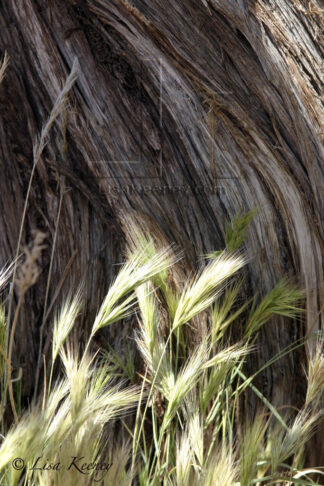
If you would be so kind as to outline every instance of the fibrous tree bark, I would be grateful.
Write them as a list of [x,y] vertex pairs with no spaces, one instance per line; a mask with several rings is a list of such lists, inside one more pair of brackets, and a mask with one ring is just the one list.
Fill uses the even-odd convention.
[[[69,98],[69,109],[60,116],[51,132],[33,179],[22,243],[29,244],[34,228],[48,233],[48,248],[42,254],[42,274],[35,286],[29,291],[16,335],[15,356],[24,373],[24,396],[29,397],[33,390],[41,324],[44,316],[44,298],[53,239],[57,234],[48,304],[44,346],[49,339],[52,311],[66,290],[82,281],[86,304],[84,320],[76,330],[82,338],[122,258],[125,214],[144,224],[184,249],[188,267],[193,266],[202,254],[224,246],[224,221],[255,206],[260,210],[250,227],[245,250],[249,259],[247,291],[265,293],[284,275],[295,275],[306,289],[306,322],[274,322],[263,329],[260,338],[259,364],[302,335],[322,326],[323,293],[324,189],[323,147],[323,3],[317,0],[184,0],[180,2],[137,0],[8,0],[0,3],[0,55],[9,54],[10,63],[0,89],[0,205],[0,261],[2,265],[15,255],[22,213],[33,162],[33,144],[48,116],[76,58],[78,62],[78,76]],[[299,403],[302,387],[300,355],[293,354],[264,372],[260,386],[275,405]],[[109,338],[117,343],[130,331],[111,327]],[[57,219],[60,197],[63,211]]]

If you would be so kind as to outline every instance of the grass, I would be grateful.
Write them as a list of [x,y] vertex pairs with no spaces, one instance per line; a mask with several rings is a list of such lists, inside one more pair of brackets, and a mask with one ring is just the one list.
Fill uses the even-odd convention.
[[[305,447],[322,419],[321,400],[323,389],[324,364],[322,342],[319,337],[315,353],[309,360],[308,387],[304,407],[296,413],[281,415],[253,384],[253,376],[248,378],[244,367],[247,355],[256,352],[256,336],[261,327],[276,315],[296,318],[300,311],[298,303],[304,295],[290,283],[282,280],[264,299],[254,299],[238,304],[242,283],[240,271],[245,262],[241,254],[225,250],[212,257],[195,276],[183,284],[174,285],[174,267],[179,265],[179,256],[172,248],[156,249],[151,237],[141,234],[128,252],[128,259],[112,284],[95,318],[89,340],[83,351],[76,349],[69,337],[77,316],[82,310],[82,294],[79,290],[75,296],[69,295],[54,319],[51,361],[41,397],[27,410],[21,411],[18,403],[14,403],[14,422],[8,427],[3,418],[5,410],[12,404],[2,402],[2,438],[0,450],[1,484],[13,486],[20,484],[37,485],[93,484],[152,485],[209,485],[316,484],[314,473],[321,474],[321,469],[303,469]],[[97,332],[106,326],[123,324],[123,319],[132,313],[137,321],[133,348],[124,346],[124,357],[115,350],[93,352],[92,341]],[[259,404],[259,410],[252,423],[237,414],[237,406],[246,387],[251,388]],[[2,391],[6,388],[5,369],[11,365],[5,345],[6,312],[3,307],[0,314],[1,362]],[[242,341],[230,344],[231,328],[238,323],[244,328]],[[138,371],[134,362],[135,345],[141,356],[143,367]],[[12,268],[1,273],[0,282],[5,286]],[[19,471],[14,461],[17,457],[24,461],[24,468]]]
[[[20,398],[23,376],[21,371],[14,377],[12,367],[15,333],[25,296],[40,274],[37,259],[44,246],[45,234],[35,232],[33,246],[24,249],[24,259],[20,258],[20,246],[33,174],[44,149],[49,131],[65,109],[68,94],[76,79],[76,62],[35,145],[32,172],[25,205],[14,264],[0,272],[0,288],[4,297],[12,274],[12,285],[8,297],[0,307],[0,368],[1,404],[0,485],[59,486],[63,485],[117,484],[123,486],[238,486],[272,484],[319,484],[322,468],[304,468],[305,449],[323,416],[324,366],[323,339],[319,335],[314,353],[308,357],[306,401],[300,410],[282,413],[274,407],[253,382],[258,373],[303,344],[304,340],[291,344],[252,375],[248,375],[245,364],[248,356],[257,352],[257,334],[268,321],[278,316],[298,319],[303,293],[286,280],[280,281],[269,294],[261,298],[243,298],[241,269],[246,265],[240,249],[255,210],[243,215],[239,213],[225,228],[225,249],[210,253],[201,269],[183,284],[176,269],[182,257],[172,247],[157,248],[152,237],[134,230],[126,261],[111,285],[94,321],[85,349],[80,349],[71,338],[71,332],[82,309],[82,290],[69,294],[54,317],[52,350],[44,364],[45,376],[40,396],[26,409],[22,409]],[[134,333],[123,349],[94,349],[93,337],[107,326],[123,326],[124,319],[133,316]],[[252,421],[240,413],[241,398],[248,388],[254,395],[259,408]],[[44,304],[42,331],[48,314],[47,304],[51,275],[50,269]],[[244,329],[238,342],[233,342],[233,327]],[[4,75],[8,60],[6,56],[0,68],[0,82]],[[13,309],[13,287],[17,289],[18,305]],[[41,363],[40,358],[37,367],[37,383]],[[60,206],[65,192],[62,188]],[[40,344],[39,357],[44,352]]]

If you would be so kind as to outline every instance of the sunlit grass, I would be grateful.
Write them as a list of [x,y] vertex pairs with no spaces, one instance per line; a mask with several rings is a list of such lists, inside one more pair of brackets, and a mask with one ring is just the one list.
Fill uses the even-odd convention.
[[[67,296],[54,318],[51,357],[41,397],[23,412],[17,407],[18,420],[9,427],[4,418],[10,404],[1,402],[2,432],[0,451],[0,484],[15,486],[19,484],[38,485],[93,484],[99,480],[102,485],[179,486],[247,486],[251,484],[289,484],[288,477],[300,484],[316,484],[314,473],[320,469],[304,470],[305,447],[322,419],[321,401],[323,390],[323,349],[320,337],[315,352],[310,356],[307,373],[308,387],[304,406],[298,411],[276,410],[248,376],[244,365],[250,354],[258,352],[256,337],[262,326],[275,317],[298,318],[303,293],[283,279],[266,297],[242,300],[242,277],[240,271],[244,265],[244,259],[236,250],[246,225],[237,221],[230,233],[235,253],[218,251],[196,274],[184,283],[176,282],[173,267],[179,264],[179,256],[172,247],[158,249],[149,236],[139,234],[129,249],[127,260],[115,278],[95,318],[87,345],[82,351],[70,337],[77,317],[82,310],[82,291]],[[110,349],[93,353],[93,337],[106,325],[123,326],[123,318],[134,315],[134,332],[122,350]],[[247,388],[254,393],[258,411],[252,419],[239,414],[239,403]],[[82,457],[86,463],[110,464],[108,469],[100,472],[92,470],[84,474],[74,468],[66,470],[72,456]],[[2,391],[8,362],[4,342],[7,313],[3,306],[0,310],[1,368]],[[61,470],[30,470],[38,455],[52,463],[63,463]],[[238,322],[243,330],[240,341],[233,343],[231,330]],[[16,470],[11,462],[18,457],[24,460],[27,469]],[[234,232],[236,226],[241,234],[236,237]]]

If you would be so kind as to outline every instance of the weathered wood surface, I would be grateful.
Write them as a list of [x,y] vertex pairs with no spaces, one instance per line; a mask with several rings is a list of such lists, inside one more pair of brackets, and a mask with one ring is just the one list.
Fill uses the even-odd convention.
[[[78,250],[59,297],[71,286],[83,279],[86,299],[86,319],[78,329],[84,334],[116,268],[113,264],[120,262],[123,248],[123,216],[129,214],[159,228],[167,239],[185,249],[187,261],[192,266],[203,253],[222,247],[224,222],[239,209],[246,210],[257,205],[261,210],[250,229],[246,244],[247,255],[250,259],[248,285],[250,290],[264,292],[272,287],[283,274],[297,275],[307,292],[307,313],[304,329],[301,323],[273,323],[262,331],[260,361],[265,360],[309,329],[322,327],[319,312],[323,307],[324,176],[323,163],[323,3],[310,0],[184,0],[180,2],[157,0],[69,0],[7,0],[0,3],[0,54],[9,53],[10,65],[0,89],[0,206],[0,264],[9,260],[15,253],[22,210],[32,165],[32,147],[77,56],[79,63],[79,74],[71,95],[67,121],[67,153],[62,148],[62,119],[53,130],[35,174],[22,243],[30,242],[32,228],[48,231],[48,250],[43,252],[43,273],[37,284],[29,291],[25,310],[17,331],[16,355],[24,367],[25,397],[32,391],[50,252],[55,230],[62,175],[69,190],[64,194],[49,302],[73,253]],[[261,389],[276,403],[299,403],[302,387],[295,376],[302,373],[300,360],[294,355],[264,373]],[[122,339],[130,330],[110,329],[111,340]]]

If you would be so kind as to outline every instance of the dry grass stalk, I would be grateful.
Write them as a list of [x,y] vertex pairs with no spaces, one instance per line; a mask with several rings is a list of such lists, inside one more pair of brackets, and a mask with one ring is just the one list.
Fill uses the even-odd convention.
[[[80,308],[80,292],[68,298],[54,322],[51,375],[45,389],[42,405],[33,405],[30,410],[16,418],[16,423],[6,435],[0,447],[0,470],[2,483],[15,486],[23,480],[22,473],[9,466],[13,457],[22,457],[29,467],[40,451],[54,462],[73,455],[95,461],[105,460],[112,463],[100,478],[95,470],[82,483],[86,486],[99,479],[106,486],[114,482],[126,486],[132,486],[136,480],[142,485],[200,486],[247,485],[269,482],[286,485],[288,478],[307,478],[306,485],[317,484],[310,478],[318,469],[303,469],[303,455],[305,448],[321,417],[318,407],[323,388],[317,379],[323,358],[322,347],[318,348],[308,372],[309,389],[304,405],[294,418],[283,418],[242,371],[246,357],[255,350],[250,344],[259,329],[275,314],[296,316],[296,305],[299,295],[287,282],[271,292],[247,313],[243,303],[238,314],[236,303],[240,286],[231,285],[224,291],[225,281],[232,278],[242,265],[242,259],[227,253],[218,253],[172,303],[169,314],[167,337],[161,331],[162,320],[159,293],[171,293],[167,276],[170,265],[170,248],[162,251],[152,247],[152,240],[143,236],[129,253],[129,259],[120,270],[96,316],[89,342],[83,352],[73,347],[68,337]],[[104,326],[119,321],[135,309],[137,299],[140,331],[135,341],[146,366],[145,377],[136,372],[133,353],[128,349],[125,362],[113,352],[91,355],[90,344],[94,335]],[[241,437],[236,434],[238,426],[236,404],[247,385],[255,392],[263,410],[268,408],[273,415],[273,421],[263,411],[257,414],[253,424],[247,424]],[[35,473],[27,468],[25,480],[32,486],[81,483],[79,473],[46,470]],[[18,276],[21,298],[39,273],[39,268],[33,268],[42,249],[44,233],[36,237],[37,249],[28,250],[25,269]],[[245,321],[247,332],[241,343],[228,345],[228,331],[238,316]],[[207,332],[194,349],[187,337],[199,332],[199,325],[191,330],[190,319],[208,324]],[[59,357],[65,376],[53,384],[53,366]],[[141,386],[129,385],[132,367]],[[120,420],[117,437],[114,433],[116,420]],[[315,401],[317,405],[313,411],[308,405]],[[277,289],[284,289],[281,301]]]

